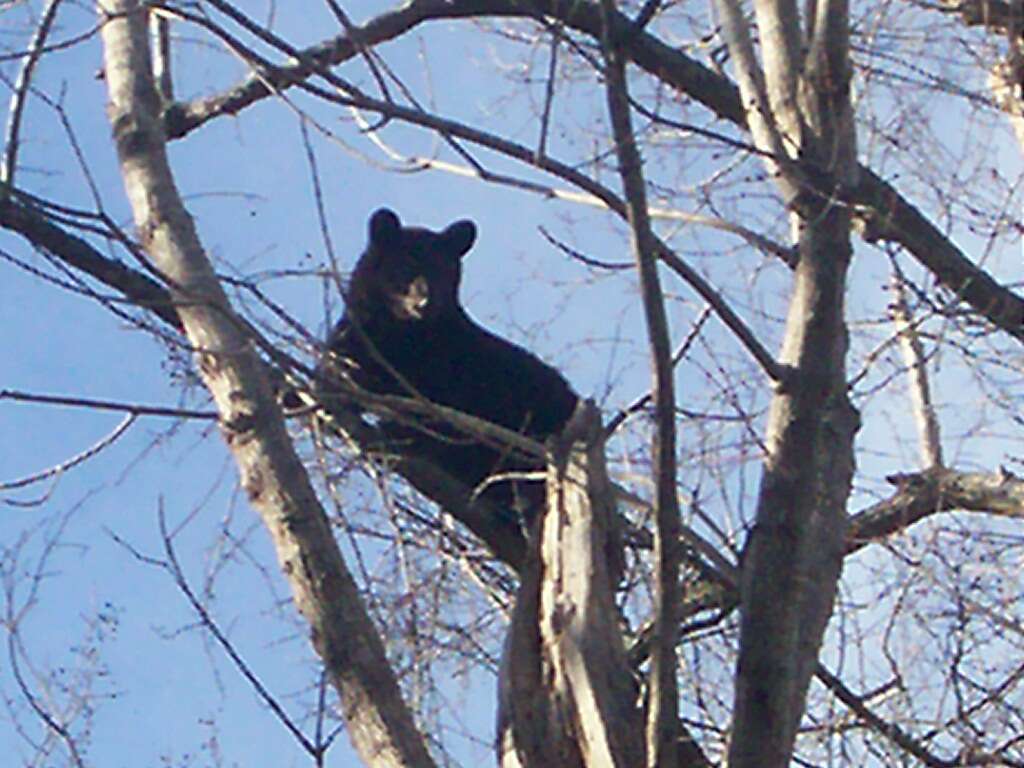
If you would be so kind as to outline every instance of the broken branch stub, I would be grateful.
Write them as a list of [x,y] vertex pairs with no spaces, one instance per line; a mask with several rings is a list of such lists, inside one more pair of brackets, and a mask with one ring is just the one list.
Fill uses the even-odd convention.
[[592,402],[581,402],[565,430],[553,442],[547,482],[547,510],[535,525],[505,649],[499,683],[498,756],[502,768],[541,766],[634,766],[643,764],[643,718],[626,655],[613,594],[621,572],[622,548],[616,525],[614,498],[605,468],[603,436],[599,413]]

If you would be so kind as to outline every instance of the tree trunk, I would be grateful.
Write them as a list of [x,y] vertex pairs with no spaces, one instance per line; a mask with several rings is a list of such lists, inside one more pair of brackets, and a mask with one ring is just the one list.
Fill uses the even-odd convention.
[[201,376],[217,404],[224,439],[234,456],[251,506],[260,514],[273,539],[281,567],[291,586],[295,603],[310,624],[313,642],[340,696],[352,743],[368,765],[381,766],[430,766],[434,764],[402,698],[377,633],[340,554],[324,512],[289,439],[264,366],[228,302],[199,241],[192,221],[182,204],[168,164],[148,46],[146,10],[135,0],[107,0],[102,6],[106,80],[110,91],[109,112],[124,180],[141,243],[157,269],[165,276],[188,340],[195,351]]
[[787,371],[771,403],[766,439],[768,448],[754,525],[746,547],[741,580],[741,628],[729,768],[784,768],[790,764],[797,730],[805,709],[806,693],[833,605],[844,554],[847,519],[845,510],[853,475],[853,439],[859,420],[846,395],[845,359],[848,345],[844,313],[845,280],[851,255],[849,207],[834,202],[856,183],[855,137],[849,98],[848,9],[844,0],[808,3],[803,31],[794,0],[758,0],[755,5],[763,68],[758,65],[746,20],[736,0],[719,0],[751,130],[791,214],[799,254],[780,361]]

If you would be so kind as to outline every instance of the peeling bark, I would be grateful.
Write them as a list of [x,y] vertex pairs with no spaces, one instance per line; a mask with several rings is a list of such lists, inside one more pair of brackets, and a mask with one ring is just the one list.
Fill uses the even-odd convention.
[[603,434],[595,405],[584,402],[556,442],[548,476],[548,509],[535,528],[538,538],[527,560],[505,649],[499,686],[498,755],[502,767],[527,766],[593,766],[630,768],[644,764],[643,720],[627,659],[613,596],[622,546],[615,532],[613,494],[604,467]]

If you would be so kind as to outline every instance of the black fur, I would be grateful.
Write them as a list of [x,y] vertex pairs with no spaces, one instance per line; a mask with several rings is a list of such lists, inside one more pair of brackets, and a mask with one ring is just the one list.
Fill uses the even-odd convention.
[[[450,407],[542,441],[562,428],[573,413],[578,398],[561,374],[524,349],[487,331],[470,318],[458,301],[462,258],[472,246],[477,232],[473,222],[459,221],[439,232],[403,225],[391,210],[381,209],[369,221],[369,242],[352,275],[348,288],[345,314],[328,339],[329,352],[321,366],[321,378],[327,382],[344,372],[359,386],[377,394],[412,396],[410,388],[432,402]],[[444,422],[420,419],[386,421],[381,424],[395,451],[429,459],[471,489],[478,489],[494,473],[540,469],[542,465],[535,459],[517,456],[506,446],[455,429]],[[489,482],[482,491],[485,498],[532,514],[543,499],[543,483]]]

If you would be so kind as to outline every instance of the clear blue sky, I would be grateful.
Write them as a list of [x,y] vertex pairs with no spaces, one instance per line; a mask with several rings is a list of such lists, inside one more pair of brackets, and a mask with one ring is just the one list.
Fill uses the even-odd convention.
[[[212,736],[227,765],[308,765],[308,761],[205,634],[195,629],[195,616],[166,573],[140,562],[114,540],[115,535],[148,556],[163,557],[157,518],[162,505],[191,584],[201,590],[212,570],[216,616],[263,682],[296,713],[309,701],[311,647],[289,604],[266,536],[238,491],[231,459],[209,424],[144,418],[110,448],[59,479],[0,497],[33,506],[0,505],[0,589],[15,582],[14,601],[20,607],[47,538],[67,519],[20,634],[39,671],[63,668],[73,677],[98,626],[100,633],[95,726],[87,740],[89,764],[111,768],[157,765],[214,765]],[[474,218],[481,233],[466,265],[462,295],[473,316],[556,363],[581,392],[614,409],[645,391],[649,377],[635,291],[629,275],[598,279],[548,245],[537,231],[543,225],[592,257],[627,261],[619,223],[596,211],[442,172],[393,173],[365,161],[359,152],[386,166],[389,161],[359,134],[347,111],[316,106],[313,113],[338,140],[313,134],[332,242],[342,268],[350,267],[364,244],[366,219],[375,208],[387,204],[409,222],[439,228],[459,218]],[[205,245],[218,268],[231,275],[308,268],[326,263],[297,116],[281,101],[268,101],[233,118],[221,118],[171,146],[172,166]],[[168,380],[165,349],[91,300],[57,288],[0,261],[0,388],[140,403],[205,407],[203,393]],[[523,101],[501,102],[487,68],[518,56],[461,23],[431,25],[380,52],[436,111],[486,125],[496,109],[508,110],[497,122],[513,139],[535,143],[537,127]],[[109,136],[99,42],[96,38],[44,59],[36,87],[63,104],[108,214],[126,226],[130,218]],[[0,483],[43,470],[89,447],[116,427],[122,416],[77,409],[0,402]],[[29,105],[17,184],[46,199],[88,210],[94,202],[54,110],[34,99]],[[232,57],[198,43],[195,31],[175,28],[188,38],[175,48],[178,97],[195,97],[235,82],[242,69]],[[322,286],[314,277],[294,277],[262,285],[276,301],[318,334],[326,330]],[[493,694],[487,683],[452,681],[451,696],[467,696],[466,722],[486,743],[493,729]],[[315,43],[334,24],[322,9],[293,13],[278,5],[277,31],[295,44]],[[876,311],[888,271],[885,261],[870,258],[855,267],[853,313]],[[894,443],[877,444],[860,462],[870,475],[909,467],[913,457]],[[3,46],[18,50],[27,40],[26,14],[42,5],[31,1],[0,14]],[[32,739],[41,733],[17,692],[5,652],[0,651],[0,697],[10,700]],[[386,136],[410,154],[453,156],[428,135],[393,127]],[[700,306],[687,288],[669,281],[670,308],[679,338]],[[775,350],[780,317],[777,305],[739,307]],[[781,287],[785,270],[773,264],[755,275],[729,261],[717,268],[744,289],[750,280]],[[0,756],[33,753],[0,705]],[[86,7],[66,6],[56,38],[64,39],[93,24]],[[22,241],[0,231],[0,251],[52,272]],[[603,106],[583,96],[566,105],[584,126]],[[712,320],[707,333],[725,357],[742,353]],[[862,443],[877,429],[906,434],[905,413],[883,424],[871,422],[860,435]],[[381,9],[379,2],[344,3],[356,22]],[[489,750],[462,744],[467,766],[491,761]],[[696,247],[737,246],[705,232],[692,232]],[[341,74],[372,90],[363,68],[351,62]],[[224,528],[245,546],[224,562]],[[478,154],[492,170],[526,172],[486,153]],[[345,748],[333,752],[329,766],[354,764]],[[736,481],[748,491],[760,474],[752,471]],[[9,79],[16,71],[11,61],[0,64]],[[969,447],[968,458],[993,458]]]

